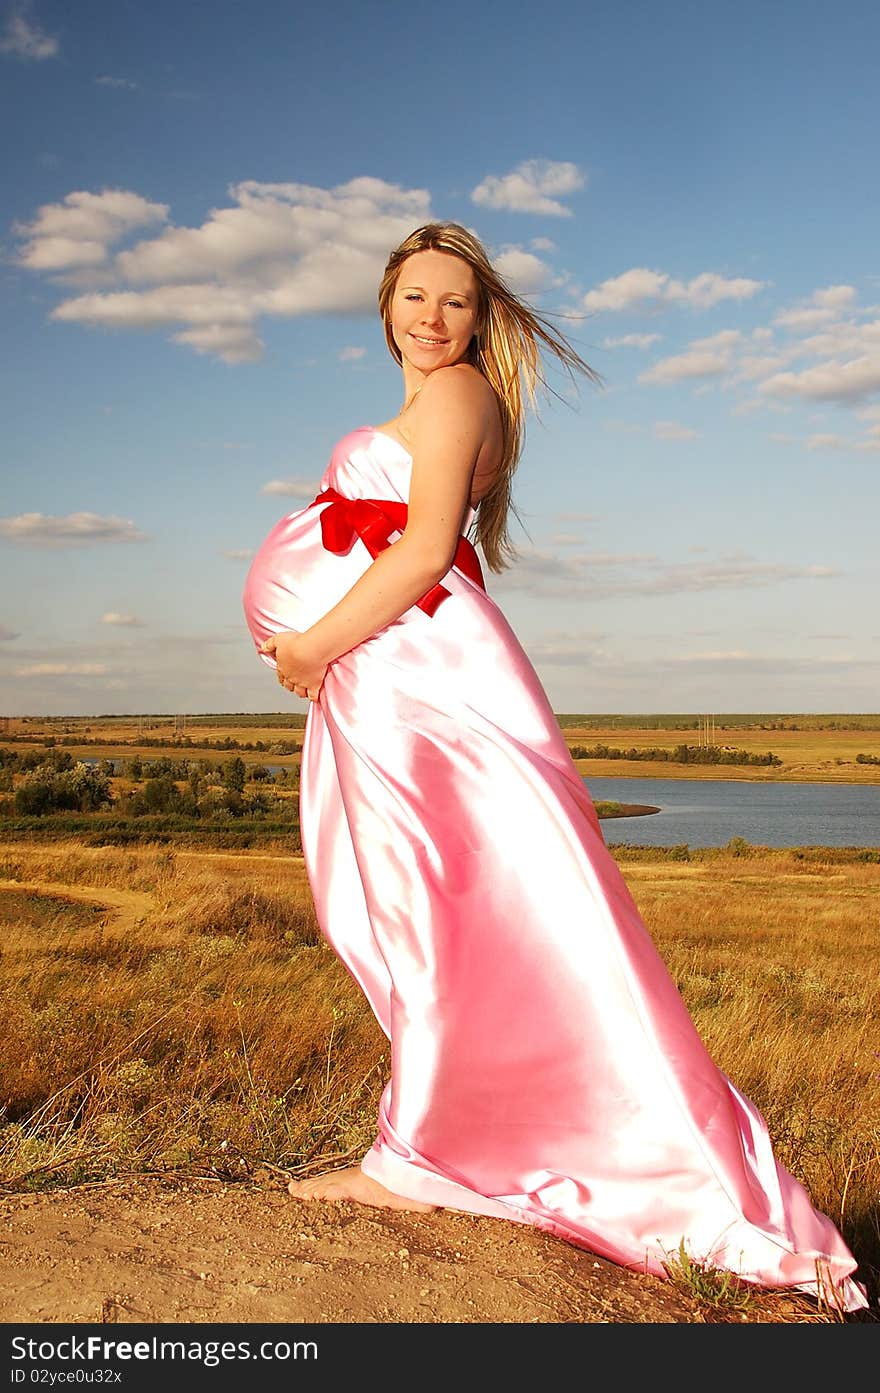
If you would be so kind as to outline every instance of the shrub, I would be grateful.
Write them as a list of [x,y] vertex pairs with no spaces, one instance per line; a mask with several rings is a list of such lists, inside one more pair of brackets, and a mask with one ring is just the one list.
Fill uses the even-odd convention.
[[725,848],[732,856],[739,858],[747,858],[753,855],[753,846],[740,836],[730,838]]
[[14,795],[14,808],[16,813],[23,816],[34,815],[40,816],[55,811],[77,811],[85,813],[96,811],[113,802],[110,786],[110,777],[104,768],[79,763],[58,772],[48,762],[30,771]]

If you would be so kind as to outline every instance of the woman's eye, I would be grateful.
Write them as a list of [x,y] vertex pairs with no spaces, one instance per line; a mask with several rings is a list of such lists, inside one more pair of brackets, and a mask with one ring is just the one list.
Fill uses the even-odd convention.
[[[448,304],[457,309],[463,309],[462,303],[457,301],[452,300],[447,302]],[[405,296],[405,300],[412,300],[419,299],[422,297],[415,293],[410,293]]]

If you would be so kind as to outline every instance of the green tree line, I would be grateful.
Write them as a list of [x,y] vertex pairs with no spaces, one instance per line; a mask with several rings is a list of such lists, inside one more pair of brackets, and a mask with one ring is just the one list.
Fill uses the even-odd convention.
[[679,743],[671,750],[665,747],[620,748],[598,743],[592,746],[572,745],[569,750],[574,759],[618,759],[648,761],[662,761],[683,764],[721,765],[725,764],[778,766],[782,764],[782,759],[771,752],[761,753],[720,746],[693,746]]
[[[268,753],[275,755],[287,755],[300,753],[301,743],[291,740],[262,741],[240,741],[232,737],[194,739],[188,736],[166,736],[139,736],[136,741],[139,746],[151,748],[180,748],[228,750],[244,750]],[[48,735],[40,738],[40,743],[44,749],[60,747],[83,746],[105,746],[113,741],[104,736],[93,736],[88,734],[59,736]],[[2,739],[11,743],[34,744],[34,737],[28,734],[5,734]],[[119,743],[133,743],[128,739]]]
[[[0,792],[12,795],[0,800],[0,816],[39,817],[59,812],[93,813],[110,808],[120,817],[152,817],[163,814],[193,818],[286,816],[285,802],[270,785],[297,785],[300,772],[295,768],[278,770],[274,775],[262,764],[249,770],[239,755],[222,762],[177,760],[166,757],[148,762],[137,756],[121,763],[121,772],[133,785],[116,796],[111,782],[116,772],[114,760],[104,759],[93,765],[73,760],[69,752],[56,749],[41,753],[31,751],[21,755],[0,749]],[[248,783],[264,785],[258,788],[247,788]]]

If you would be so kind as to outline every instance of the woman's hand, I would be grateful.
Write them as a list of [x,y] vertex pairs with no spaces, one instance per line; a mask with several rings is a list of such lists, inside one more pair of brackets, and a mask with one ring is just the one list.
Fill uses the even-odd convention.
[[316,702],[329,664],[317,661],[310,655],[307,635],[294,631],[283,631],[266,640],[259,649],[260,653],[274,656],[279,683],[298,696]]

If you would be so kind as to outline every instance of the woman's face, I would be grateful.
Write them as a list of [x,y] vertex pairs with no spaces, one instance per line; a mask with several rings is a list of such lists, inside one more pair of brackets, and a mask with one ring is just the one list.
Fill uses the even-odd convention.
[[390,306],[392,335],[402,355],[404,368],[408,364],[422,376],[437,368],[453,364],[464,358],[476,328],[478,317],[478,283],[469,263],[454,255],[433,250],[412,253],[401,265]]

